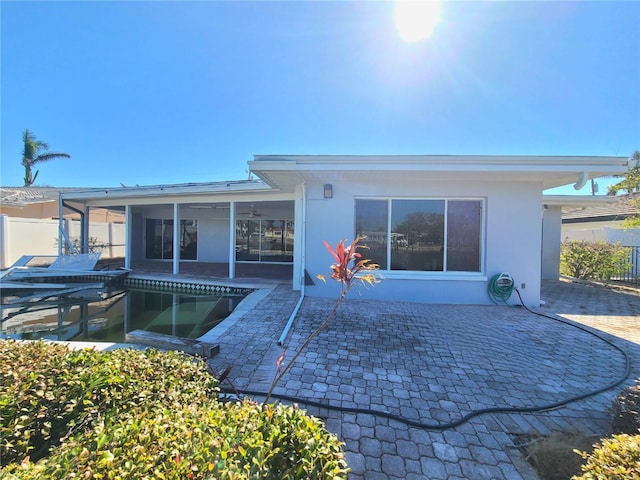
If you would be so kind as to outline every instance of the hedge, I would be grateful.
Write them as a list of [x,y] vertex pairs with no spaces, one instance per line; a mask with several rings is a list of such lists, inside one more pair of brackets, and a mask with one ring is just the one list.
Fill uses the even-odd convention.
[[619,393],[612,403],[611,411],[612,417],[612,428],[614,433],[620,433],[635,434],[640,431],[640,379],[636,379],[635,385],[629,386]]
[[611,244],[603,242],[573,241],[565,241],[561,244],[560,273],[574,278],[607,281],[614,277],[623,273],[629,268],[631,249],[617,244]]
[[640,435],[619,434],[607,439],[602,440],[600,445],[597,445],[592,454],[588,454],[578,451],[587,461],[582,467],[582,474],[578,476],[574,476],[572,480],[619,480],[636,479],[640,478]]
[[218,401],[217,381],[209,373],[205,363],[178,353],[164,353],[156,350],[70,351],[64,346],[39,342],[0,341],[0,407],[2,441],[0,478],[20,480],[48,478],[141,479],[151,478],[171,480],[186,479],[346,479],[348,470],[340,441],[326,430],[320,421],[293,407],[281,405],[262,405],[249,401],[226,403]]

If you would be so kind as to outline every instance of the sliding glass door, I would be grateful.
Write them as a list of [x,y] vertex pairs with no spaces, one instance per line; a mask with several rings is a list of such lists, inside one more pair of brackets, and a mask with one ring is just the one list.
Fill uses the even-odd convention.
[[253,219],[249,220],[236,220],[236,261],[289,263],[293,262],[294,221],[290,220],[270,220]]
[[[168,260],[173,259],[173,228],[174,224],[173,220],[165,219],[156,219],[148,218],[146,221],[146,259],[155,259]],[[180,220],[180,259],[185,260],[197,260],[197,242],[198,230],[197,220]]]

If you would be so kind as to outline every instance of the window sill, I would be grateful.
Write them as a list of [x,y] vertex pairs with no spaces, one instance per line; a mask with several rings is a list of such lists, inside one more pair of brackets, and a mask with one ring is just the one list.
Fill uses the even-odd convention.
[[378,272],[383,279],[396,280],[424,280],[447,281],[475,281],[484,282],[488,281],[488,277],[481,273],[461,273],[457,272],[453,273],[435,272],[417,272],[395,271],[386,271],[380,270]]

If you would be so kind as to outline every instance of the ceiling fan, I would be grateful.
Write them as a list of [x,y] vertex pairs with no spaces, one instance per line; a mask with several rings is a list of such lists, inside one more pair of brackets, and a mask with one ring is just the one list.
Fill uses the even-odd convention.
[[206,204],[193,204],[189,205],[189,208],[194,209],[228,209],[231,207],[227,204],[219,203],[208,203]]
[[250,218],[260,217],[263,215],[257,211],[254,207],[254,205],[251,205],[251,207],[249,211],[247,212],[241,212],[238,214],[242,215],[246,215]]

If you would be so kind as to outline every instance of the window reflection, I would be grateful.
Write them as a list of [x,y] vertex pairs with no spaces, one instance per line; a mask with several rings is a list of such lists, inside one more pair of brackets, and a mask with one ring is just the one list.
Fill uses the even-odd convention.
[[366,257],[374,263],[378,264],[380,269],[387,269],[387,257],[388,221],[387,200],[356,200],[356,236],[366,237],[362,243],[367,246]]
[[480,271],[480,233],[482,226],[482,204],[478,201],[466,201],[457,200],[448,202],[447,217],[447,271]]
[[290,220],[236,220],[236,261],[275,262],[293,262],[294,222]]
[[[174,224],[173,220],[167,219],[158,219],[148,218],[146,221],[146,238],[145,247],[147,259],[173,259],[173,228]],[[197,247],[198,225],[197,220],[180,220],[180,258],[187,260],[197,260]]]
[[444,265],[443,257],[444,245],[444,216],[445,202],[441,200],[393,200],[392,205],[391,223],[392,227],[391,236],[392,243],[391,256],[391,269],[398,270],[443,271]]
[[364,244],[368,246],[367,256],[384,270],[436,271],[480,272],[481,271],[482,201],[478,200],[421,199],[413,200],[398,199],[386,200],[368,200],[358,199],[355,203],[355,219],[356,235],[366,235]]

